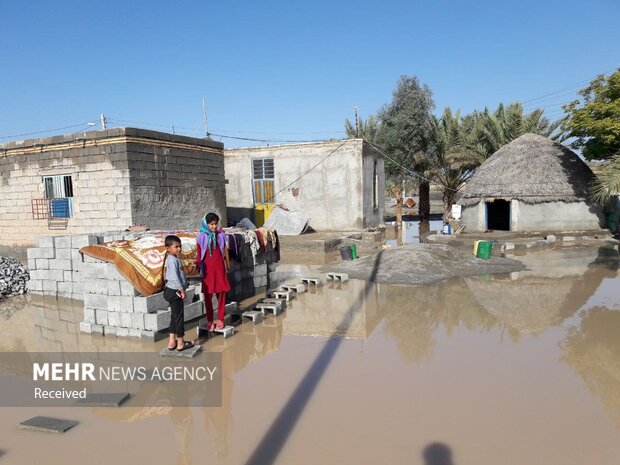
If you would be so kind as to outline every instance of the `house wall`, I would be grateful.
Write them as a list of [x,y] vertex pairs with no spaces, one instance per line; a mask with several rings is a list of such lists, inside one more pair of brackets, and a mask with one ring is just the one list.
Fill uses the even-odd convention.
[[225,150],[224,161],[227,179],[226,194],[228,211],[231,218],[238,220],[245,216],[253,217],[254,203],[252,185],[252,158],[274,158],[276,204],[281,204],[291,210],[301,210],[309,216],[311,227],[318,231],[356,229],[380,224],[383,220],[384,196],[383,166],[381,157],[379,209],[372,209],[372,161],[381,155],[365,146],[361,139],[310,144]]
[[[385,186],[384,159],[380,152],[367,142],[364,142],[363,147],[363,224],[365,228],[377,226],[384,223],[385,209]],[[374,201],[374,188],[373,190],[375,167],[376,162],[376,167],[378,182],[376,187],[378,196],[376,205]]]
[[[32,246],[39,236],[78,234],[124,229],[132,224],[142,223],[152,228],[181,228],[196,227],[200,217],[206,210],[213,209],[226,221],[223,167],[223,145],[215,142],[129,128],[105,130],[0,144],[0,246]],[[71,175],[73,187],[73,215],[61,229],[51,229],[47,219],[33,219],[32,200],[45,198],[43,177],[55,175]]]
[[[137,131],[138,138],[130,138],[127,145],[132,220],[134,224],[146,224],[152,229],[197,229],[204,214],[215,211],[220,217],[221,225],[226,226],[226,197],[223,152],[222,144],[204,140],[141,130],[131,130],[130,135]],[[159,140],[163,135],[169,140]]]
[[[560,202],[550,202],[535,204],[529,204],[512,199],[511,206],[511,231],[535,231],[540,230],[544,231],[563,230],[589,230],[598,229],[602,226],[600,208],[588,205],[584,202],[574,202],[570,203]],[[485,231],[485,202],[480,202],[473,206],[463,207],[461,221],[466,227],[466,231]]]

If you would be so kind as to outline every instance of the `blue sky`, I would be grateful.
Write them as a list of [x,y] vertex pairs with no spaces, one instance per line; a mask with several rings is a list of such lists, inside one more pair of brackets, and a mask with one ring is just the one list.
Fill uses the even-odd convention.
[[[341,137],[344,118],[351,118],[356,104],[364,117],[388,102],[399,75],[416,75],[432,89],[438,114],[445,105],[466,112],[486,106],[494,108],[499,102],[524,101],[526,109],[543,106],[552,118],[561,116],[560,105],[574,97],[576,91],[597,74],[620,67],[620,3],[616,0],[570,1],[413,1],[395,0],[373,1],[162,1],[0,1],[0,142],[8,141],[7,136],[68,126],[98,119],[103,111],[113,125],[146,127],[195,135],[200,135],[203,127],[201,101],[205,96],[212,133],[273,140],[299,140]],[[224,139],[226,146],[234,147],[261,144]],[[561,90],[565,91],[535,101],[529,100]]]

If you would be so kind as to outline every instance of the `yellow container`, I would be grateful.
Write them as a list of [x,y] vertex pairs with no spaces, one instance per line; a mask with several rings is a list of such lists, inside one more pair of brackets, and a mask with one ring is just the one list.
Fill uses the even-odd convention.
[[261,204],[255,206],[255,226],[259,227],[263,226],[265,222],[269,217],[273,210],[275,206],[274,204]]
[[477,256],[478,248],[480,242],[483,242],[479,240],[478,240],[474,242],[473,255],[476,256]]

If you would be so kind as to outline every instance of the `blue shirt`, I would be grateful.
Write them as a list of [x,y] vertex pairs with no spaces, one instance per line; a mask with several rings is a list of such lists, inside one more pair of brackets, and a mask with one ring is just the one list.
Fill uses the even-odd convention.
[[171,289],[178,290],[182,288],[185,290],[187,287],[188,283],[183,270],[183,267],[180,261],[177,257],[172,255],[168,255],[166,259],[166,270],[165,275],[166,283],[166,287]]

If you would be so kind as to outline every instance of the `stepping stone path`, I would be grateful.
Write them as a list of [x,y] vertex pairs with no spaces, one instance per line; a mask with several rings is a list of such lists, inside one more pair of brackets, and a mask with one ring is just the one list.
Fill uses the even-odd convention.
[[285,283],[280,286],[280,287],[285,290],[292,291],[296,293],[302,293],[306,292],[306,287],[304,284],[296,283]]
[[125,403],[126,401],[130,399],[130,393],[92,393],[87,395],[85,399],[81,399],[77,401],[77,406],[105,407],[118,407]]
[[302,277],[300,281],[304,284],[317,286],[318,287],[323,285],[323,281],[321,278],[311,277]]
[[243,313],[242,315],[244,319],[248,319],[252,321],[255,325],[256,324],[263,320],[264,316],[264,314],[260,311],[251,310]]
[[191,349],[187,349],[182,351],[175,350],[169,350],[168,347],[163,347],[160,352],[160,356],[166,357],[179,358],[193,358],[202,351],[201,345],[195,344]]
[[19,424],[18,428],[24,430],[44,432],[63,433],[76,426],[79,422],[70,420],[66,420],[49,417],[40,416],[36,416]]
[[343,282],[345,282],[349,280],[349,274],[345,273],[328,272],[326,276],[328,280],[338,281]]

